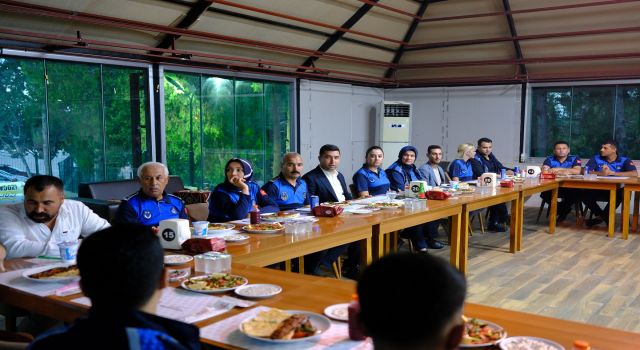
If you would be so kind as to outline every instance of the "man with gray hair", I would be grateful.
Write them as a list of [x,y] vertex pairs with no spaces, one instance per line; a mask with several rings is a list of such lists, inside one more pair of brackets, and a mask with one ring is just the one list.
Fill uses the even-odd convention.
[[309,204],[307,185],[305,181],[301,177],[303,169],[303,160],[299,153],[291,152],[284,155],[281,162],[281,170],[280,174],[265,184],[262,188],[272,200],[276,202],[280,210],[292,210],[303,206]]
[[148,162],[141,165],[138,169],[137,173],[141,187],[140,190],[125,198],[121,203],[116,213],[113,221],[118,224],[127,223],[134,223],[149,226],[157,226],[161,220],[180,218],[188,219],[184,203],[179,197],[166,193],[165,189],[168,183],[169,177],[169,172],[167,168],[164,164],[157,162]]

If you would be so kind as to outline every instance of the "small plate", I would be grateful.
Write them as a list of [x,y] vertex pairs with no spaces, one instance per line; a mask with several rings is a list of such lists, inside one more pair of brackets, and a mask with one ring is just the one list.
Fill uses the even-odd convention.
[[169,281],[171,282],[175,282],[181,280],[181,279],[189,277],[190,273],[190,269],[179,269],[177,270],[169,270],[168,273]]
[[258,224],[256,225],[247,225],[242,227],[242,229],[250,233],[277,233],[283,230],[284,230],[284,226],[281,225],[281,227],[282,228],[266,230],[258,229],[251,228],[256,226],[261,227],[258,225],[262,225],[263,224]]
[[295,210],[300,212],[309,213],[311,212],[311,208],[309,207],[299,207],[301,208],[296,208]]
[[261,214],[261,220],[262,220],[270,222],[283,222],[292,220],[300,217],[300,213],[295,211],[285,211],[287,212],[283,212],[282,211],[283,215],[278,215],[281,213],[269,213]]
[[335,320],[344,321],[348,321],[348,303],[340,303],[342,304],[337,304],[331,305],[325,308],[324,310],[324,314],[330,318]]
[[254,298],[259,299],[272,297],[282,292],[282,288],[280,286],[272,284],[247,284],[240,287],[236,288],[234,292],[238,295],[249,298]]
[[[480,319],[473,318],[469,318],[470,320],[473,319],[485,324],[494,331],[500,331],[501,335],[500,339],[494,340],[489,342],[476,344],[464,344],[460,343],[458,347],[461,348],[479,348],[488,347],[496,344],[502,341],[507,337],[507,333],[504,328],[495,323]],[[466,335],[466,329],[464,333]]]
[[235,228],[235,224],[223,223],[210,223],[208,227],[208,235],[211,234],[222,233],[227,232]]
[[222,238],[227,242],[242,242],[248,240],[250,237],[246,235],[238,234],[229,234],[231,235],[227,235],[220,237]]
[[553,341],[547,339],[535,337],[523,336],[512,337],[506,338],[500,341],[499,345],[500,349],[504,350],[517,349],[516,347],[511,347],[510,344],[523,344],[520,348],[531,348],[531,346],[527,347],[524,344],[542,344],[547,346],[549,349],[558,350],[566,350],[563,346]]
[[193,256],[183,255],[178,254],[176,255],[165,255],[164,258],[164,264],[169,266],[180,265],[187,263],[193,260]]
[[373,211],[369,209],[356,209],[348,211],[353,214],[357,214],[364,215],[373,213]]
[[24,271],[22,274],[23,277],[31,281],[42,283],[48,283],[69,282],[76,281],[80,279],[79,275],[74,276],[70,276],[55,278],[36,278],[30,277],[31,275],[42,272],[52,269],[56,268],[74,266],[69,264],[57,263],[59,264],[54,264],[50,265],[42,266]]
[[312,324],[318,331],[316,334],[308,337],[292,339],[274,339],[258,337],[250,335],[245,333],[243,329],[243,324],[248,321],[254,318],[255,316],[246,319],[239,324],[239,329],[242,333],[251,338],[262,341],[266,342],[275,343],[292,343],[306,341],[318,338],[321,334],[325,332],[329,329],[331,325],[331,321],[324,316],[316,313],[306,311],[294,310],[283,310],[292,315],[297,314],[303,314],[308,316]]
[[220,293],[228,291],[231,291],[248,283],[248,281],[245,277],[236,275],[229,275],[232,277],[239,278],[241,279],[241,283],[235,286],[231,287],[212,289],[193,289],[188,286],[187,282],[191,281],[195,281],[199,280],[206,279],[213,275],[226,275],[224,274],[212,274],[210,275],[193,277],[186,280],[181,283],[182,288],[191,291],[201,293],[209,294],[216,293]]

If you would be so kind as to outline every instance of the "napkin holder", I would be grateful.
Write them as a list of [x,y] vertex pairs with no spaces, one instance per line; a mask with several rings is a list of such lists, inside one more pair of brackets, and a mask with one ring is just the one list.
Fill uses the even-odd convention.
[[541,168],[538,166],[527,166],[526,169],[526,177],[529,178],[535,178],[539,176],[541,172]]
[[478,186],[483,187],[496,187],[498,184],[497,178],[497,174],[495,173],[484,173],[479,177],[478,182]]
[[427,190],[428,186],[427,182],[425,181],[411,181],[409,185],[409,189],[405,191],[405,197],[414,198],[425,198],[424,195]]
[[176,250],[181,249],[182,244],[191,237],[191,232],[189,228],[189,221],[186,219],[169,219],[160,221],[158,234],[163,248],[166,249],[172,249]]

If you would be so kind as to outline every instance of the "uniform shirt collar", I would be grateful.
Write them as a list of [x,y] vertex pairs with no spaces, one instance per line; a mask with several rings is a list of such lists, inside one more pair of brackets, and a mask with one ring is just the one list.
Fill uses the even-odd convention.
[[158,200],[145,194],[141,188],[138,193],[139,193],[140,197],[146,200],[151,200],[155,201],[160,202],[170,203],[167,192],[163,190],[162,197],[160,200]]

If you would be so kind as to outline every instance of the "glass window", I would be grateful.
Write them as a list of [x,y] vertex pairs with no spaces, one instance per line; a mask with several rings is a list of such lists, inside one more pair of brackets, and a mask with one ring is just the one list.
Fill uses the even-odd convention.
[[167,163],[172,174],[180,175],[187,185],[201,188],[214,186],[224,180],[224,166],[227,160],[233,157],[245,158],[251,162],[254,167],[254,180],[263,183],[279,173],[280,156],[290,150],[290,106],[291,84],[285,83],[234,79],[185,73],[165,72],[164,84]]
[[149,117],[148,112],[146,69],[71,62],[24,58],[0,57],[0,99],[5,102],[1,107],[4,116],[15,116],[0,119],[0,184],[4,173],[16,173],[10,180],[23,180],[35,174],[50,174],[62,178],[68,196],[76,196],[79,182],[89,182],[132,178],[134,171],[139,164],[150,158],[147,152],[149,141],[145,126]]
[[618,142],[619,148],[619,153],[636,159],[640,158],[640,147],[635,140],[635,136],[640,132],[640,114],[639,87],[630,85],[604,86],[546,87],[532,89],[532,113],[530,154],[534,157],[544,157],[552,153],[552,146],[554,142],[561,140],[567,141],[571,147],[571,153],[587,159],[598,153],[602,142],[612,138]]

